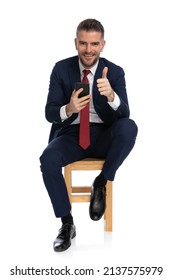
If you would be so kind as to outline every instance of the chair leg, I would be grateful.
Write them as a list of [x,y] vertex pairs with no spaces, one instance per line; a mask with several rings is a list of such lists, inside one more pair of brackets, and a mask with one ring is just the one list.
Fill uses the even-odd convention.
[[72,202],[71,203],[72,188],[72,172],[70,166],[70,164],[64,167],[64,176],[66,185],[69,198],[71,204]]
[[108,181],[106,187],[106,209],[104,219],[105,217],[105,231],[112,231],[112,182],[110,181]]
[[[104,215],[105,223],[105,231],[112,231],[112,182],[110,181],[108,181],[106,187],[106,210]],[[72,206],[72,167],[70,163],[69,165],[65,166],[64,169],[64,176],[67,188],[69,199]],[[87,168],[86,170],[88,170]]]

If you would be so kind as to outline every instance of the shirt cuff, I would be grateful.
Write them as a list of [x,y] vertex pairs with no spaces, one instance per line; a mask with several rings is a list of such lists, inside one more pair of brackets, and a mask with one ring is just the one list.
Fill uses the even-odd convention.
[[60,116],[62,121],[66,120],[68,117],[66,113],[66,105],[65,105],[61,107],[60,110]]
[[114,92],[115,97],[114,100],[115,101],[109,102],[108,100],[108,103],[112,108],[113,109],[116,111],[120,105],[121,103],[119,96]]

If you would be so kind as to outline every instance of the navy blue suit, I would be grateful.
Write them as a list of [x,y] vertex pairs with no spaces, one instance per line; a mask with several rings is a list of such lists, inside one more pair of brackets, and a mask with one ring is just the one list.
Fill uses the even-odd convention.
[[[66,216],[70,211],[70,205],[64,179],[62,173],[62,167],[71,162],[82,159],[86,157],[90,157],[105,158],[105,163],[102,171],[107,180],[114,180],[116,171],[130,152],[134,146],[137,133],[137,127],[134,121],[129,118],[129,110],[124,73],[122,68],[110,62],[104,58],[100,58],[99,63],[94,78],[92,98],[95,110],[104,123],[100,125],[91,124],[90,130],[91,138],[91,144],[85,151],[79,146],[78,141],[79,125],[70,125],[78,116],[77,112],[64,121],[61,120],[60,113],[60,108],[64,105],[69,103],[73,91],[75,87],[75,83],[80,81],[80,73],[78,59],[78,55],[58,62],[54,67],[51,74],[48,98],[45,110],[46,118],[52,125],[48,146],[47,147],[40,158],[44,182],[50,197],[56,217]],[[120,98],[121,103],[117,110],[112,109],[105,96],[101,96],[97,88],[96,80],[102,77],[102,71],[106,65],[108,69],[107,77],[112,88]]]

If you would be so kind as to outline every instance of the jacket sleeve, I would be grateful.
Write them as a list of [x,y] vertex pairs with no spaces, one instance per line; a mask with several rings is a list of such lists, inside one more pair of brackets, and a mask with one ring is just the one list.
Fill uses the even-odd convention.
[[64,102],[63,99],[64,96],[63,89],[60,77],[59,78],[58,72],[56,69],[56,64],[52,71],[50,78],[49,89],[48,98],[47,96],[47,101],[45,109],[45,115],[47,120],[52,123],[55,122],[61,123],[60,113],[60,109]]
[[72,92],[72,89],[70,84],[68,84],[67,77],[62,75],[63,70],[62,72],[61,66],[57,63],[54,67],[51,74],[50,78],[49,89],[46,106],[45,109],[45,116],[48,122],[55,123],[57,127],[61,127],[69,124],[75,119],[77,114],[74,114],[66,120],[62,121],[60,115],[60,108],[64,105],[68,104],[70,100]]
[[113,89],[119,97],[121,102],[119,107],[118,108],[115,112],[116,117],[119,118],[125,117],[129,117],[130,113],[128,99],[126,89],[125,75],[124,70],[120,67],[117,68],[116,78],[112,77],[110,77],[110,83]]

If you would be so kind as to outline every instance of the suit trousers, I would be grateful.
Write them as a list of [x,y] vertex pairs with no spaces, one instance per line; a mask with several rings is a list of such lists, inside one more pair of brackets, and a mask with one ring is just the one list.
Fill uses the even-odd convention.
[[58,136],[49,143],[40,158],[42,175],[43,175],[43,180],[51,200],[54,211],[56,217],[62,217],[67,215],[70,213],[71,207],[69,200],[64,178],[62,172],[62,168],[67,164],[89,157],[103,158],[105,161],[102,171],[107,180],[113,181],[117,170],[131,151],[134,146],[138,130],[134,121],[128,118],[124,118],[117,120],[109,127],[104,124],[90,124],[90,133],[91,145],[85,150],[79,146],[79,125],[71,125],[63,129]]

